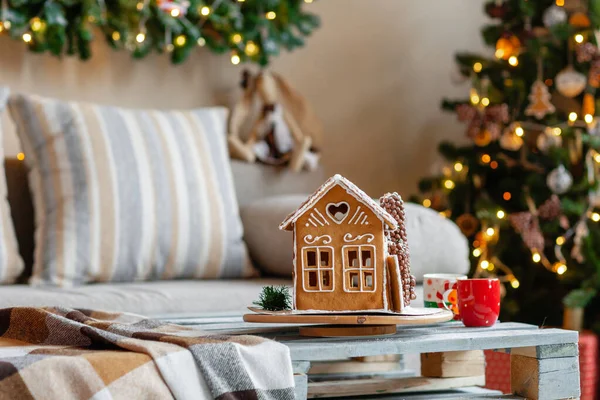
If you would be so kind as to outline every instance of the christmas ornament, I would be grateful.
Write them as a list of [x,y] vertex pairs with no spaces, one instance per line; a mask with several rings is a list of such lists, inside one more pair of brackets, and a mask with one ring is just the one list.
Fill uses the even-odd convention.
[[568,13],[573,13],[582,11],[587,12],[588,8],[588,5],[589,1],[587,0],[560,0],[558,1],[562,1],[563,7]]
[[516,232],[520,234],[525,244],[529,249],[542,251],[544,248],[544,238],[539,225],[539,218],[549,220],[553,220],[559,216],[561,212],[561,207],[560,200],[557,195],[553,195],[548,199],[536,210],[514,213],[509,216],[509,220]]
[[509,220],[516,232],[520,234],[525,245],[532,250],[544,250],[544,238],[540,228],[538,218],[530,212],[520,212],[509,215]]
[[469,213],[466,213],[459,216],[456,220],[457,225],[461,231],[465,236],[469,237],[476,233],[479,225],[479,221],[476,217]]
[[582,109],[582,113],[585,115],[594,115],[595,113],[595,98],[593,94],[589,93],[585,93],[583,98]]
[[563,9],[565,8],[554,5],[547,9],[543,14],[542,19],[545,27],[549,28],[555,25],[560,24],[567,22],[567,12]]
[[591,26],[591,22],[589,18],[585,13],[581,12],[574,12],[569,18],[569,24],[574,27],[577,28],[583,29],[588,28]]
[[497,3],[499,2],[493,2],[495,3],[490,3],[486,4],[485,8],[485,12],[492,18],[503,19],[505,16],[508,10],[508,4],[505,2]]
[[496,43],[496,57],[501,59],[508,60],[510,57],[518,54],[521,46],[521,43],[518,37],[513,35],[506,37],[501,37]]
[[523,143],[523,139],[516,134],[514,127],[508,127],[504,132],[499,141],[499,145],[504,149],[510,151],[518,151],[522,147]]
[[157,0],[157,5],[159,9],[169,14],[174,17],[177,17],[186,15],[190,4],[189,1],[162,0]]
[[587,42],[577,46],[576,51],[576,55],[578,63],[590,62],[598,53],[598,47],[593,44],[589,42]]
[[573,241],[573,247],[571,253],[571,257],[580,263],[585,263],[585,258],[582,251],[583,245],[583,239],[589,235],[589,230],[587,224],[583,221],[579,221],[575,226],[575,235]]
[[501,125],[508,122],[509,118],[508,107],[506,104],[490,106],[482,110],[470,104],[461,104],[456,107],[456,111],[459,121],[464,122],[468,122],[467,132],[467,136],[474,140],[479,135],[483,135],[482,142],[486,135],[481,133],[482,130],[487,130],[490,136],[490,141],[495,140],[500,136]]
[[530,103],[525,111],[526,116],[533,116],[538,119],[544,118],[547,114],[551,114],[555,112],[555,106],[550,102],[551,96],[547,87],[540,78],[533,83],[529,97]]
[[562,147],[562,137],[559,135],[555,135],[552,128],[546,128],[543,132],[539,134],[536,140],[536,144],[539,150],[543,153],[547,153],[550,148],[557,147]]
[[473,140],[474,144],[480,147],[484,147],[490,144],[492,140],[492,133],[487,129],[481,129],[473,138]]
[[600,85],[600,59],[596,59],[591,63],[588,78],[589,84],[593,87],[597,89]]
[[596,47],[596,51],[591,62],[590,69],[588,75],[588,83],[590,88],[585,93],[583,98],[582,111],[584,115],[595,115],[595,97],[596,91],[600,86],[600,59],[598,56],[598,50]]
[[576,71],[573,67],[569,65],[564,69],[556,75],[555,80],[556,87],[559,93],[567,97],[572,98],[577,96],[582,93],[586,86],[587,81],[586,76]]
[[567,230],[570,228],[570,223],[568,217],[564,215],[561,215],[559,218],[559,224],[562,229]]
[[561,203],[559,198],[557,195],[553,195],[548,199],[538,208],[537,213],[540,218],[548,220],[553,220],[560,216],[561,212]]
[[573,181],[572,175],[570,173],[565,167],[564,165],[560,165],[548,174],[546,181],[548,187],[556,194],[562,194],[566,192],[571,188]]

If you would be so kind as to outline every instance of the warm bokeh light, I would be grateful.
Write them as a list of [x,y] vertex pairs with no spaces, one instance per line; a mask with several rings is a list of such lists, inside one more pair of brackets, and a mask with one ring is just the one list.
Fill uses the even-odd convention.
[[522,137],[524,134],[524,130],[521,126],[517,126],[515,129],[515,134],[520,137]]
[[447,179],[449,180],[445,180],[444,183],[445,188],[449,189],[453,189],[455,187],[455,183],[451,180]]

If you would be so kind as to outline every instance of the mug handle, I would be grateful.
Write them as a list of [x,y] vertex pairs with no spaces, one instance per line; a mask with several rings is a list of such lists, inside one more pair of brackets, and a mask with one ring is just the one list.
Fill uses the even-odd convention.
[[445,309],[452,312],[454,315],[454,311],[447,305],[445,300],[444,300],[450,292],[452,292],[454,289],[451,288],[447,290],[443,293],[442,303]]

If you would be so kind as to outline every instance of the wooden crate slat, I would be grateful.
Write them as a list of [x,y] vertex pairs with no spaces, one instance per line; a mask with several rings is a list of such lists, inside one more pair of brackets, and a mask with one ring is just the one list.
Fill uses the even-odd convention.
[[511,386],[514,393],[531,399],[552,400],[570,398],[575,398],[580,396],[579,368],[579,362],[578,357],[569,357],[538,359],[525,356],[511,354]]
[[485,383],[485,375],[473,377],[443,378],[409,377],[410,378],[387,379],[383,378],[375,379],[344,380],[338,381],[316,382],[309,382],[308,387],[308,398],[333,397],[345,397],[375,394],[401,393],[419,391],[436,391],[478,385],[483,386]]
[[302,341],[289,341],[284,338],[280,341],[289,347],[293,360],[328,360],[371,355],[433,352],[503,348],[524,347],[565,343],[576,343],[578,337],[577,332],[554,329],[532,330],[519,330],[511,331],[509,335],[504,331],[481,329],[477,335],[467,332],[457,331],[451,334],[443,334],[425,335],[421,337],[396,335],[368,339],[339,341],[327,339],[314,339],[310,342]]
[[540,359],[552,358],[569,357],[573,357],[579,354],[578,343],[565,343],[563,344],[557,344],[544,346],[526,347],[511,349],[510,353],[513,355],[520,355]]
[[[457,333],[480,333],[483,329],[487,332],[496,331],[533,330],[539,330],[536,326],[527,324],[517,323],[500,323],[488,328],[471,328],[465,327],[459,322],[450,322],[434,326],[424,327],[398,327],[398,331],[396,334],[383,336],[380,338],[387,338],[408,339],[416,337],[438,336],[442,334],[452,335],[453,336]],[[339,342],[362,341],[366,338],[354,338],[350,337],[328,338],[323,339],[307,337],[296,335],[290,335],[284,340],[299,343],[313,343],[320,340],[326,340],[330,343]],[[269,334],[265,334],[264,337],[273,337]]]

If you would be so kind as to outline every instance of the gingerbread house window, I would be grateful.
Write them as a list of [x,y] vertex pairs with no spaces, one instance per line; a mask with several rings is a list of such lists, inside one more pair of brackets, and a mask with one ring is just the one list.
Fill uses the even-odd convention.
[[343,253],[344,281],[344,290],[348,292],[375,292],[375,282],[374,278],[375,274],[375,246],[371,245],[358,245],[356,246],[343,246]]
[[334,290],[333,273],[333,248],[328,246],[316,246],[303,248],[303,287],[306,292],[330,292]]

